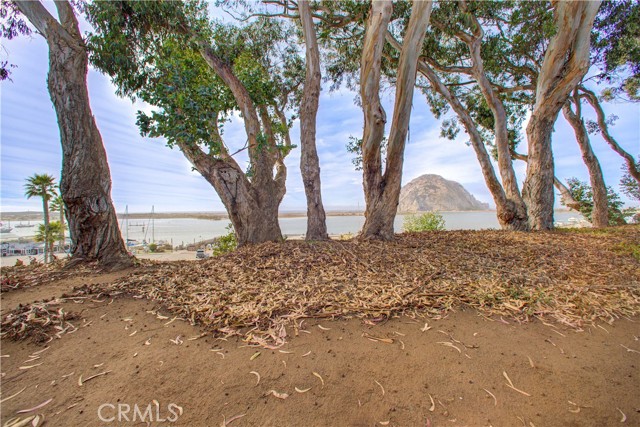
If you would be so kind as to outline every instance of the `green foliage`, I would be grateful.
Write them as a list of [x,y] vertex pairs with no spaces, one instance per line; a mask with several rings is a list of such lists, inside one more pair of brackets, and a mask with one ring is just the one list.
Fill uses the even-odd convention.
[[62,228],[61,223],[57,221],[49,222],[48,230],[46,230],[44,224],[39,224],[34,237],[34,240],[38,242],[45,242],[49,244],[53,244],[57,240],[59,239]]
[[[623,165],[623,175],[620,182],[621,191],[629,197],[639,202],[640,202],[640,185],[636,179],[630,174],[628,169]],[[640,170],[640,162],[636,162],[636,168]]]
[[599,69],[599,73],[596,77],[598,81],[614,85],[607,88],[603,94],[608,99],[618,98],[622,95],[627,95],[629,101],[640,101],[639,85],[640,81],[640,32],[640,3],[636,0],[609,0],[603,2],[596,17],[591,35],[592,54],[591,62]]
[[[522,123],[533,103],[535,80],[549,38],[554,32],[552,14],[547,2],[537,1],[526,2],[510,1],[495,2],[469,2],[465,10],[458,2],[438,2],[434,4],[431,20],[432,24],[428,29],[421,56],[433,69],[452,94],[469,113],[481,137],[496,158],[497,152],[494,146],[495,117],[469,68],[473,60],[468,47],[463,39],[472,35],[477,30],[474,18],[481,24],[483,33],[480,49],[484,74],[496,90],[507,116],[507,132],[511,148],[515,149],[521,141]],[[434,115],[441,120],[441,137],[454,140],[458,135],[460,128],[457,118],[451,114],[447,101],[434,91],[425,77],[418,75],[418,82]],[[401,40],[401,26],[396,26],[392,33]],[[500,90],[520,85],[521,90]]]
[[48,201],[55,197],[57,194],[55,180],[53,176],[46,174],[35,174],[27,179],[25,186],[25,194],[27,198],[40,197]]
[[403,231],[408,232],[439,231],[445,230],[445,221],[442,215],[437,212],[427,212],[419,215],[415,215],[405,216],[403,224]]
[[57,195],[51,200],[51,204],[50,207],[52,211],[55,211],[60,212],[65,210],[65,207],[63,199],[61,195]]
[[213,54],[229,67],[247,90],[254,104],[268,108],[277,146],[286,155],[290,149],[284,141],[292,123],[283,124],[273,111],[276,107],[284,111],[299,94],[301,84],[304,80],[304,63],[297,53],[297,46],[287,42],[295,28],[278,20],[256,19],[241,25],[223,24],[209,21],[206,11],[208,3],[199,1],[175,2],[122,1],[118,2],[93,2],[86,7],[87,18],[95,29],[88,39],[92,64],[110,76],[120,95],[140,99],[156,108],[151,113],[139,112],[137,123],[143,136],[164,137],[170,147],[180,144],[195,148],[206,148],[209,155],[216,158],[227,150],[223,142],[224,124],[239,107],[231,91],[203,58],[196,41],[203,40],[210,46]]
[[[362,171],[362,138],[358,138],[350,135],[348,142],[346,146],[347,151],[355,155],[356,156],[352,159],[352,163],[354,166],[356,171]],[[385,161],[386,157],[386,153],[388,142],[386,135],[381,142],[380,149],[382,161],[381,166],[384,170]]]
[[[579,203],[579,211],[587,220],[591,221],[593,206],[593,197],[592,188],[585,182],[574,177],[567,180],[570,192],[574,200]],[[623,209],[623,203],[617,193],[609,186],[607,190],[608,205],[609,225],[614,226],[626,223],[625,218],[629,217],[633,214],[629,211]]]
[[[27,22],[22,16],[14,2],[10,0],[0,0],[0,38],[5,38],[10,40],[20,35],[30,35],[32,32]],[[0,61],[0,81],[7,80],[11,80],[11,70],[17,66],[6,61]]]
[[237,240],[234,229],[232,224],[229,224],[226,228],[228,234],[216,238],[212,246],[212,252],[214,256],[225,254],[234,251],[237,247]]
[[156,252],[158,248],[158,245],[155,243],[150,243],[148,246],[150,252]]

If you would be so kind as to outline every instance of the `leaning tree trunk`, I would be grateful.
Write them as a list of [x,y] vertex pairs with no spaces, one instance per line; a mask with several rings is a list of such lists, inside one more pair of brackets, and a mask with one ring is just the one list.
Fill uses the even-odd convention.
[[487,151],[481,136],[469,112],[458,99],[440,79],[431,67],[423,61],[419,61],[418,66],[418,70],[429,80],[431,87],[446,99],[458,116],[470,138],[471,144],[475,152],[482,171],[485,182],[492,195],[496,208],[497,217],[502,229],[515,230],[527,229],[527,218],[520,215],[516,204],[508,198],[494,171],[490,156]]
[[53,18],[39,1],[16,1],[17,6],[45,38],[49,47],[49,61],[48,88],[55,109],[60,130],[63,159],[61,186],[61,193],[68,210],[70,232],[74,240],[71,265],[81,262],[97,261],[102,267],[121,268],[132,265],[132,257],[128,256],[118,225],[116,214],[111,198],[111,179],[105,150],[90,107],[87,85],[88,57],[72,6],[66,1],[56,1],[60,23]]
[[638,167],[636,161],[631,154],[624,150],[617,142],[609,132],[604,111],[595,93],[582,86],[579,89],[585,94],[587,100],[595,111],[597,116],[597,122],[602,135],[605,140],[615,152],[625,159],[627,165],[627,169],[630,175],[640,184],[640,167]]
[[587,130],[581,115],[580,99],[576,92],[573,99],[577,111],[572,111],[569,101],[564,105],[562,109],[564,116],[574,130],[576,136],[576,140],[580,148],[583,160],[588,170],[589,174],[593,197],[593,206],[591,216],[591,220],[593,227],[598,228],[606,227],[609,225],[608,212],[608,198],[607,191],[600,164],[591,146]]
[[546,51],[536,86],[536,99],[531,117],[527,129],[528,151],[527,173],[523,188],[523,195],[528,207],[530,227],[534,230],[553,230],[553,217],[554,195],[553,187],[554,165],[551,147],[551,134],[559,112],[569,95],[585,75],[589,67],[590,32],[601,1],[561,1],[555,3],[555,24],[557,30]]
[[418,58],[429,22],[432,5],[432,1],[413,1],[412,11],[404,38],[398,65],[394,111],[389,138],[384,176],[382,172],[380,146],[384,133],[386,116],[379,97],[382,52],[393,7],[391,1],[374,1],[368,21],[361,61],[361,92],[365,121],[362,149],[363,155],[363,178],[366,205],[365,222],[360,237],[364,239],[374,239],[391,240],[394,235],[394,223],[400,194],[404,151],[408,129],[415,83]]
[[[479,88],[492,113],[494,120],[494,132],[498,166],[505,194],[508,199],[509,205],[514,215],[509,223],[510,229],[522,231],[529,231],[527,208],[523,200],[519,189],[511,155],[510,144],[508,133],[507,114],[502,100],[487,78],[481,53],[481,45],[484,35],[484,30],[476,17],[471,14],[470,19],[472,20],[473,36],[463,31],[455,32],[468,47],[472,61],[471,68],[473,76],[476,80]],[[463,11],[467,10],[466,2],[462,2]]]
[[325,211],[322,203],[319,160],[316,147],[316,119],[319,101],[321,76],[319,52],[314,24],[309,5],[307,0],[300,0],[298,5],[306,49],[306,75],[302,99],[300,106],[300,123],[301,153],[300,166],[307,202],[307,225],[306,240],[328,240]]

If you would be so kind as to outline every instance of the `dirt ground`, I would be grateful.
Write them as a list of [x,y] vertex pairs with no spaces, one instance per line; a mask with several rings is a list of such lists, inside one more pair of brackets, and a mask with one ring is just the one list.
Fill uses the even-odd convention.
[[[62,303],[64,310],[80,313],[81,318],[70,321],[78,329],[44,345],[1,340],[1,425],[13,418],[41,414],[49,426],[220,426],[538,426],[591,426],[640,425],[640,318],[619,319],[612,324],[596,322],[577,330],[536,320],[522,324],[498,317],[488,318],[471,309],[458,308],[442,319],[396,317],[375,326],[360,319],[327,320],[306,319],[283,347],[272,350],[247,345],[240,338],[216,339],[184,321],[171,321],[172,316],[147,300],[124,296]],[[128,272],[71,278],[1,294],[2,315],[18,305],[61,295],[76,286],[91,283],[110,283]],[[45,404],[26,414],[18,412]]]

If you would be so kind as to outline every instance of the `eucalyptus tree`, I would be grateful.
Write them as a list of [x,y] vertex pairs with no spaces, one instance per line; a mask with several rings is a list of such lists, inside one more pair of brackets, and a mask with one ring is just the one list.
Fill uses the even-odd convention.
[[[517,159],[529,162],[531,158],[517,153],[518,131],[527,110],[534,108],[536,87],[545,56],[549,54],[550,41],[557,30],[553,17],[554,5],[547,2],[461,2],[455,3],[443,3],[434,13],[432,31],[439,31],[436,37],[428,38],[425,46],[424,63],[418,68],[429,81],[431,86],[427,96],[434,111],[440,116],[449,106],[454,109],[468,134],[479,158],[485,178],[496,203],[499,218],[514,205],[518,208],[515,212],[525,212],[526,216],[520,216],[521,230],[530,227],[525,222],[528,217],[533,228],[539,213],[525,206],[516,182],[511,160]],[[505,190],[504,195],[492,173],[491,166],[481,144],[476,140],[485,138],[485,145],[490,146],[498,164]],[[551,165],[546,171],[568,206],[578,206],[566,186],[556,178]],[[457,121],[445,120],[443,134],[452,138],[457,132]],[[597,158],[583,150],[593,176],[597,176]],[[546,155],[552,159],[550,144],[545,150]],[[530,169],[526,179],[537,173]],[[510,203],[504,204],[505,196]],[[478,101],[478,93],[483,95]]]
[[609,223],[608,192],[605,182],[600,164],[593,150],[591,145],[587,128],[582,113],[582,106],[581,97],[577,87],[573,92],[572,96],[568,99],[562,108],[563,115],[574,131],[578,145],[582,155],[583,160],[588,170],[590,179],[592,196],[590,216],[590,220],[594,228],[608,227]]
[[531,228],[535,230],[548,230],[553,228],[553,216],[554,194],[553,190],[554,166],[551,144],[551,136],[557,115],[569,96],[588,71],[590,60],[590,33],[601,1],[589,1],[587,2],[557,2],[553,3],[555,33],[549,42],[536,80],[535,101],[527,128],[528,155],[527,172],[523,188],[523,195],[528,207]]
[[[592,81],[601,86],[607,86],[603,91],[602,100],[621,99],[631,102],[637,99],[637,82],[640,77],[640,42],[637,37],[637,31],[640,27],[640,6],[637,2],[627,1],[604,1],[596,16],[591,37],[591,72],[583,78],[562,108],[564,116],[573,128],[585,164],[589,172],[591,201],[590,219],[594,227],[605,227],[609,225],[609,190],[606,185],[600,164],[591,146],[589,134],[600,133],[605,141],[619,154],[625,159],[630,176],[634,176],[640,181],[640,172],[633,157],[620,146],[610,133],[608,125],[613,119],[607,120],[599,98],[587,86]],[[598,121],[585,121],[583,117],[583,104],[592,106]]]
[[[608,101],[617,101],[637,103],[640,99],[640,39],[638,35],[640,31],[640,3],[633,0],[609,0],[603,2],[596,17],[592,34],[592,62],[597,69],[596,74],[583,81],[578,88],[581,98],[587,101],[596,114],[597,120],[586,122],[589,133],[600,133],[609,146],[625,160],[627,170],[630,177],[640,184],[640,168],[637,161],[628,151],[624,150],[610,132],[609,126],[613,121],[613,117],[607,118],[602,103]],[[605,87],[600,96],[587,88],[587,80],[593,80],[598,84]]]
[[326,216],[322,202],[321,189],[320,168],[316,145],[316,122],[321,86],[321,68],[319,47],[311,9],[308,0],[298,0],[299,17],[306,48],[306,74],[302,99],[300,105],[300,120],[301,156],[300,165],[307,201],[307,225],[306,240],[328,240],[326,221]]
[[362,158],[363,180],[366,204],[365,213],[365,221],[360,237],[364,239],[392,239],[394,235],[393,225],[398,205],[401,186],[403,160],[415,84],[417,63],[431,14],[432,1],[417,1],[412,2],[411,14],[406,26],[398,63],[395,87],[395,99],[393,113],[386,150],[384,169],[382,163],[382,142],[385,136],[386,114],[380,100],[381,65],[386,37],[393,10],[392,1],[374,1],[367,20],[360,64],[360,94],[364,115],[364,128],[362,142]]
[[68,211],[68,221],[74,245],[71,264],[96,261],[101,265],[114,268],[130,266],[132,262],[126,251],[119,229],[115,211],[111,198],[111,178],[103,142],[90,108],[86,77],[88,69],[88,56],[73,7],[67,0],[55,1],[58,17],[54,18],[40,1],[2,1],[3,36],[11,38],[20,34],[29,34],[31,30],[22,16],[26,18],[47,42],[49,49],[48,89],[55,109],[60,131],[62,150],[62,174],[60,186],[62,196]]
[[[491,73],[485,65],[501,47],[496,41],[495,35],[487,32],[495,27],[495,21],[509,19],[505,16],[511,11],[513,5],[494,2],[439,2],[433,12],[432,25],[427,35],[418,64],[418,72],[429,84],[419,83],[436,117],[442,117],[451,107],[459,120],[446,119],[443,123],[442,135],[452,139],[458,134],[458,120],[462,123],[479,162],[486,183],[495,202],[499,222],[503,228],[518,230],[528,230],[527,210],[519,190],[512,162],[512,151],[517,142],[517,129],[524,115],[524,108],[517,102],[513,102],[513,97],[520,97],[529,84]],[[392,47],[398,50],[399,44],[392,33],[388,31],[387,39]],[[498,180],[491,161],[491,153],[496,158],[500,175]],[[395,57],[392,52],[387,58],[394,61]]]
[[260,4],[252,2],[242,2],[242,20],[247,20],[257,16],[261,16],[271,19],[288,19],[300,23],[301,35],[305,49],[305,79],[299,104],[298,113],[300,121],[300,146],[301,150],[300,165],[300,170],[305,191],[307,206],[307,228],[305,236],[305,240],[328,240],[325,209],[322,201],[320,167],[316,144],[316,126],[320,95],[322,74],[319,48],[316,27],[314,20],[318,15],[314,9],[318,7],[318,3],[307,0],[292,1],[284,0],[267,0],[262,2],[270,10],[264,10],[258,13],[256,9]]
[[[38,197],[42,197],[43,209],[43,217],[44,221],[43,228],[44,235],[49,235],[49,201],[56,197],[57,195],[54,176],[46,174],[35,174],[27,179],[25,186],[25,194],[27,198]],[[50,256],[51,249],[49,244],[45,242],[44,253],[44,262],[47,263]]]
[[[112,78],[121,95],[141,99],[156,108],[151,114],[138,112],[138,124],[143,135],[165,137],[169,147],[178,147],[193,166],[214,188],[220,197],[234,226],[239,245],[281,240],[281,233],[278,221],[278,208],[285,193],[286,167],[283,160],[293,147],[289,137],[289,124],[284,113],[300,85],[299,60],[279,42],[290,36],[278,22],[261,18],[243,26],[225,25],[209,21],[204,2],[121,2],[94,2],[86,8],[88,18],[95,29],[90,38],[93,63]],[[239,113],[243,120],[246,139],[234,153],[224,139],[224,124],[233,113]],[[246,150],[248,154],[248,169],[244,170],[234,156]]]

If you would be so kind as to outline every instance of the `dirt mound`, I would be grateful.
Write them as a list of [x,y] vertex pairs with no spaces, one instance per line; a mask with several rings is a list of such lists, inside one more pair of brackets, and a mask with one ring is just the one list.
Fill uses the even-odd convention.
[[[420,315],[441,315],[453,307],[463,305],[476,308],[486,315],[504,315],[526,321],[533,317],[544,316],[576,328],[593,319],[612,320],[621,316],[631,316],[640,313],[640,263],[632,255],[618,249],[631,242],[640,241],[640,228],[629,227],[624,232],[592,233],[524,233],[497,231],[450,231],[400,235],[392,242],[370,242],[348,241],[315,243],[301,242],[270,243],[244,248],[231,254],[200,262],[180,262],[157,264],[137,271],[108,287],[106,291],[127,293],[159,302],[179,318],[204,325],[221,334],[244,334],[252,343],[279,345],[286,341],[287,327],[295,327],[295,321],[307,317],[360,317],[376,323],[395,314]],[[96,286],[95,292],[106,290]]]

